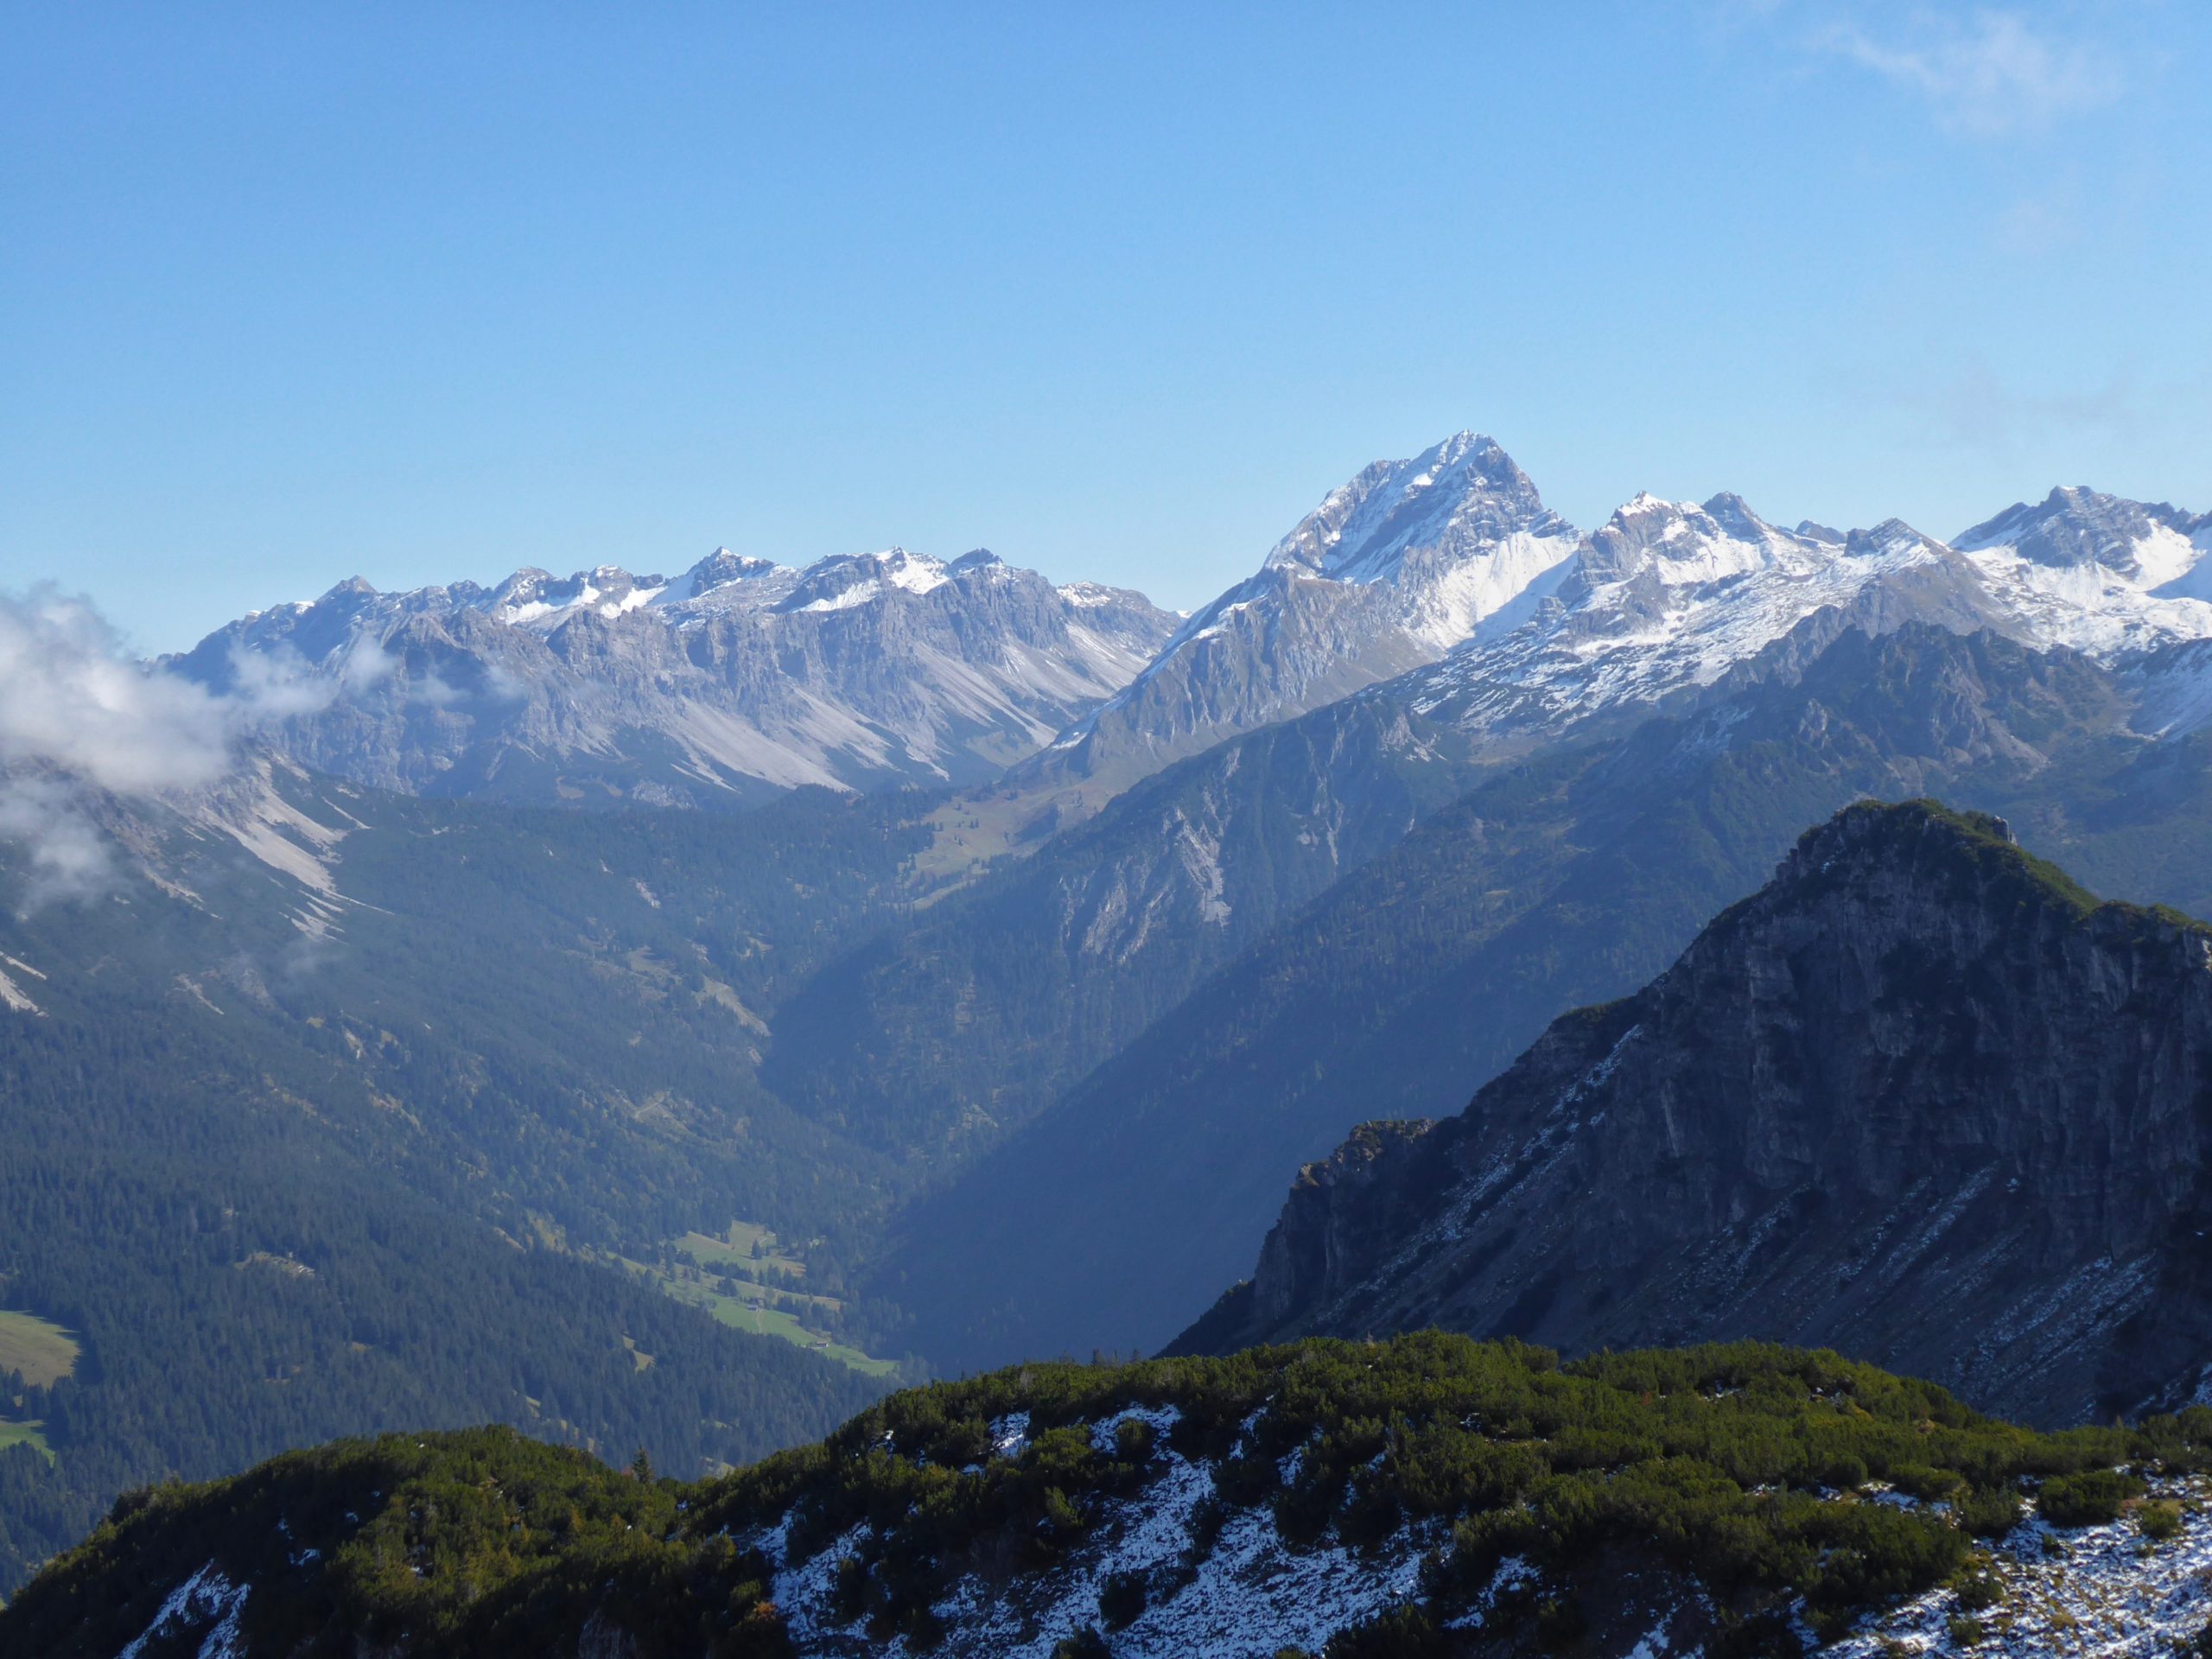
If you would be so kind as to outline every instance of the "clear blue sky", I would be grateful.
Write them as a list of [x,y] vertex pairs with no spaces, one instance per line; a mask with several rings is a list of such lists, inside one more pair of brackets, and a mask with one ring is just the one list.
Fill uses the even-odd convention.
[[1358,466],[1471,425],[1496,434],[1569,517],[1590,525],[1639,488],[1685,497],[1733,487],[1770,517],[1860,524],[1895,512],[1939,535],[2059,481],[2212,506],[2212,10],[2192,0],[1986,9],[1895,5],[1160,7],[65,5],[16,2],[0,14],[0,588],[53,578],[92,594],[147,650],[181,646],[230,614],[362,574],[382,587],[604,563],[674,570],[719,543],[791,561],[899,543],[946,556],[980,543],[1054,575],[1121,580],[1190,606],[1243,573],[1302,512]]

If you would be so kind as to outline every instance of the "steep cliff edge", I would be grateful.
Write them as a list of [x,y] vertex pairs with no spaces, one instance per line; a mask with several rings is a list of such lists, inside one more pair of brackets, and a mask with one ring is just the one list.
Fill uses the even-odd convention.
[[1377,1126],[1301,1175],[1248,1284],[1230,1292],[1178,1345],[1211,1351],[1313,1333],[1362,1335],[1427,1325],[1520,1337],[1572,1350],[1743,1336],[1818,1343],[1950,1386],[1983,1408],[2061,1422],[2200,1397],[2212,1381],[2212,931],[2176,912],[2105,904],[2017,846],[2003,823],[1923,803],[1856,804],[1804,836],[1766,888],[1712,922],[1673,968],[1630,999],[1564,1016],[1459,1116],[1433,1126]]

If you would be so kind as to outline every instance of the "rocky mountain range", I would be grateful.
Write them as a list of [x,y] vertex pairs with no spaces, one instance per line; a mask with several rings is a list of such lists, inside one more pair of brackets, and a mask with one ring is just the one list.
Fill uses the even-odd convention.
[[472,582],[382,594],[356,578],[310,601],[257,613],[215,632],[170,666],[217,693],[246,696],[268,710],[263,738],[302,764],[364,784],[413,792],[580,804],[708,804],[807,784],[847,788],[991,779],[1129,682],[1180,620],[1134,593],[1083,582],[1058,587],[980,550],[948,563],[897,549],[793,569],[720,550],[672,580],[604,567],[562,580],[527,569],[488,590]]
[[952,784],[972,791],[977,856],[1024,850],[1146,776],[1227,740],[1386,683],[1408,707],[1478,734],[1494,755],[1694,695],[1818,612],[1878,632],[1912,619],[2082,650],[2105,659],[2212,632],[2198,563],[2212,543],[2212,517],[2069,488],[2010,509],[1944,544],[1894,519],[1858,532],[1770,524],[1732,494],[1695,505],[1640,495],[1587,535],[1564,521],[1494,439],[1465,431],[1408,460],[1375,462],[1329,495],[1268,553],[1255,573],[1185,618],[1128,592],[1080,582],[1059,588],[981,551],[948,563],[896,549],[794,569],[721,550],[674,579],[605,567],[563,579],[525,569],[490,589],[468,582],[383,595],[357,581],[220,629],[172,665],[211,690],[252,694],[265,709],[264,738],[303,765],[382,788],[553,802],[703,804],[798,785]]
[[1565,1015],[1456,1118],[1372,1123],[1301,1176],[1261,1254],[1258,1270],[1181,1340],[1219,1351],[1315,1332],[1356,1335],[1429,1326],[1516,1335],[1579,1351],[1740,1335],[1823,1344],[1951,1384],[1995,1408],[2046,1421],[2075,1421],[2198,1402],[2212,1382],[2212,1304],[2204,1294],[2212,1210],[2212,931],[2177,912],[2104,903],[2019,849],[2005,823],[1919,803],[1854,805],[1804,836],[1766,887],[1713,920],[1669,970],[1632,997]]
[[1093,803],[1136,779],[1236,734],[1314,709],[1439,658],[1575,556],[1577,532],[1543,503],[1535,485],[1491,438],[1464,431],[1409,460],[1375,462],[1334,491],[1270,550],[1258,571],[1190,616],[1135,680],[1024,767],[1014,781],[1028,790],[1061,785]]
[[[2164,658],[2200,649],[2179,645],[2127,669],[1919,622],[1875,636],[1820,616],[1680,713],[1650,716],[1625,734],[1552,745],[1509,766],[1455,767],[1465,734],[1407,715],[1427,735],[1388,778],[1439,791],[1394,822],[1376,812],[1357,855],[1319,895],[1274,912],[1258,939],[1214,968],[1088,1074],[1068,1076],[1049,1104],[909,1214],[881,1271],[885,1293],[912,1306],[943,1363],[969,1367],[1087,1343],[1154,1351],[1248,1267],[1293,1169],[1325,1155],[1361,1117],[1445,1116],[1506,1065],[1566,1007],[1630,994],[1667,967],[1715,912],[1758,887],[1804,828],[1866,795],[1897,799],[1929,791],[2010,818],[2027,842],[2112,895],[2212,912],[2212,745],[2202,732],[2167,730]],[[1248,836],[1262,818],[1223,787],[1246,776],[1236,757],[1251,745],[1317,754],[1338,721],[1392,706],[1377,694],[1306,716],[1174,768],[1100,815],[1085,866],[1094,875],[1149,868],[1137,804],[1190,771]],[[1072,949],[1031,956],[1029,976],[1083,1010],[1166,966],[1171,944],[1204,932],[1188,920],[1136,951],[1127,971]],[[958,972],[957,939],[925,924],[911,937],[910,1001],[918,1002],[925,960]],[[1264,907],[1274,889],[1225,862],[1220,903]],[[1285,812],[1274,833],[1288,861],[1327,828]],[[1023,876],[996,873],[965,896],[973,904],[1049,874],[1043,855]],[[887,975],[870,986],[879,1009],[892,1001]],[[1357,799],[1357,772],[1334,784]]]

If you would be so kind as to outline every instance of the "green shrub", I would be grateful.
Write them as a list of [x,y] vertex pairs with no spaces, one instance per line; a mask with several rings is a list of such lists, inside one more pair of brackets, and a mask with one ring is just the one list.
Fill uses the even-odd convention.
[[2172,1501],[2158,1501],[2143,1503],[2136,1512],[2137,1525],[2144,1536],[2154,1542],[2169,1542],[2180,1535],[2183,1529],[2183,1516],[2181,1504]]
[[2024,1502],[2017,1491],[2008,1486],[1972,1490],[1958,1499],[1956,1509],[1960,1524],[1974,1537],[1996,1540],[2008,1535],[2018,1523],[2024,1513]]
[[1259,1455],[1241,1453],[1216,1465],[1212,1477],[1215,1491],[1225,1503],[1238,1507],[1246,1507],[1264,1501],[1280,1485],[1280,1473],[1273,1459]]
[[1771,1611],[1740,1621],[1720,1632],[1707,1647],[1713,1659],[1801,1659],[1805,1651],[1803,1642],[1786,1615]]
[[1441,1659],[1452,1650],[1447,1638],[1427,1611],[1411,1605],[1400,1605],[1357,1629],[1340,1632],[1330,1640],[1324,1649],[1324,1659]]
[[2044,1483],[2039,1506],[2043,1517],[2054,1526],[2069,1529],[2110,1522],[2119,1518],[2127,1501],[2142,1496],[2146,1489],[2144,1480],[2132,1473],[2109,1469],[2098,1469],[2074,1474],[2055,1476]]
[[2002,1585],[1994,1576],[1986,1572],[1976,1571],[1960,1580],[1956,1592],[1958,1605],[1966,1612],[1977,1613],[1999,1605],[2005,1597]]
[[1980,1619],[1962,1615],[1951,1618],[1948,1622],[1947,1630],[1953,1643],[1962,1649],[1978,1645],[1984,1638],[1986,1630]]
[[1086,1626],[1055,1644],[1052,1651],[1052,1659],[1110,1659],[1110,1648],[1096,1628]]
[[1084,1516],[1076,1503],[1058,1486],[1046,1488],[1043,1495],[1041,1522],[1043,1529],[1054,1542],[1067,1543],[1081,1538],[1088,1529]]

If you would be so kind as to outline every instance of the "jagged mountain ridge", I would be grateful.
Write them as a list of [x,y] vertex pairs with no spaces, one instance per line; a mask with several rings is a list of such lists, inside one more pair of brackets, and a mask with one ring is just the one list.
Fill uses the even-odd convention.
[[1855,806],[1805,836],[1767,887],[1711,923],[1675,966],[1631,998],[1564,1016],[1460,1115],[1440,1123],[1375,1123],[1300,1177],[1254,1274],[1180,1340],[1202,1350],[1318,1332],[1347,1335],[1428,1325],[1521,1335],[1579,1351],[1756,1329],[1771,1339],[1813,1341],[1943,1382],[1982,1403],[2044,1421],[2077,1421],[2202,1396],[2212,1377],[2212,1301],[2204,1295],[2212,1202],[2212,931],[2176,912],[2105,904],[2020,850],[2001,822],[1914,804]]
[[2212,517],[2068,487],[2034,506],[2020,504],[1946,544],[1895,518],[1847,533],[1807,521],[1785,530],[1726,492],[1699,505],[1640,494],[1586,535],[1545,508],[1535,485],[1492,439],[1464,432],[1409,461],[1376,462],[1330,496],[1269,554],[1258,572],[1193,614],[1131,685],[1009,775],[1003,792],[1030,825],[1072,822],[1146,773],[1192,752],[1373,687],[1433,721],[1459,728],[1491,760],[1508,760],[1560,739],[1624,730],[1652,711],[1697,703],[1721,680],[1816,614],[1875,633],[1920,620],[1964,632],[1987,628],[2038,648],[2062,645],[2114,663],[2178,642],[2212,637],[2212,577],[2196,574],[2212,540]]
[[1571,564],[1489,619],[1465,646],[1395,688],[1425,714],[1485,734],[1491,742],[1535,741],[1692,701],[1813,615],[1832,612],[1839,623],[1878,633],[1917,620],[1964,632],[1986,627],[2037,649],[2063,645],[2111,663],[2212,633],[2212,608],[2197,592],[2196,571],[2212,542],[2212,519],[2075,489],[2055,491],[2039,507],[2016,506],[1945,544],[1896,519],[1845,534],[1806,523],[1789,531],[1764,521],[1738,497],[1719,494],[1700,506],[1639,495],[1585,539]]
[[270,709],[265,738],[305,766],[383,789],[550,801],[703,804],[805,784],[859,788],[896,782],[968,783],[994,776],[1128,683],[1180,621],[1135,593],[1084,582],[1060,587],[981,550],[949,563],[902,550],[834,557],[798,570],[723,549],[671,580],[605,567],[563,579],[524,569],[491,589],[470,582],[385,594],[356,578],[315,601],[255,613],[214,633],[171,666],[214,690],[251,696]]
[[1408,460],[1375,462],[1330,494],[1268,553],[1257,571],[1186,619],[1096,584],[1052,585],[980,552],[946,563],[900,550],[823,560],[802,571],[721,550],[673,580],[604,567],[563,579],[525,569],[492,589],[468,583],[382,596],[359,582],[231,625],[176,662],[203,684],[273,691],[276,741],[301,762],[385,788],[587,803],[607,798],[695,804],[805,783],[952,782],[995,798],[976,855],[1025,849],[1177,759],[1376,685],[1503,754],[1692,696],[1823,608],[1875,631],[1918,620],[2081,649],[2106,660],[2212,632],[2212,579],[2197,575],[2212,517],[2070,488],[2008,510],[1946,544],[1893,519],[1858,532],[1770,524],[1728,493],[1696,506],[1641,494],[1586,536],[1545,505],[1534,483],[1493,439],[1465,431]]

